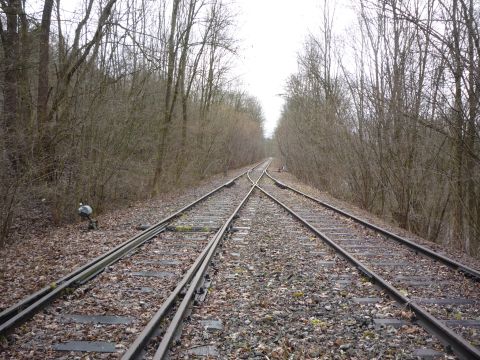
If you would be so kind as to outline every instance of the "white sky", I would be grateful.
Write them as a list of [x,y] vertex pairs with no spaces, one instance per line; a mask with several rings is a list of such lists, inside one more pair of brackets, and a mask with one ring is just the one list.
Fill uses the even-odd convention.
[[[296,72],[297,68],[297,55],[301,50],[307,35],[311,33],[318,34],[323,16],[322,12],[323,0],[237,0],[236,4],[239,10],[238,25],[239,32],[237,36],[241,41],[241,50],[237,66],[233,71],[240,77],[241,83],[247,92],[256,97],[261,102],[266,120],[265,127],[265,136],[271,136],[281,113],[283,99],[279,94],[285,93],[284,87],[288,76]],[[352,19],[352,12],[344,5],[347,1],[328,0],[329,6],[335,9],[336,29],[346,27]]]

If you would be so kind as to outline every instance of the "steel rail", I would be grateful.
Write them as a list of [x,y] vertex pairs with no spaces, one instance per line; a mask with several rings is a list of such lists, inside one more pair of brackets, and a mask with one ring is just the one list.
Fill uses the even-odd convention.
[[[199,262],[200,264],[194,271],[194,276],[182,301],[179,306],[162,339],[157,349],[153,358],[154,360],[165,359],[167,355],[170,345],[182,321],[196,291],[200,285],[203,277],[217,249],[220,242],[236,217],[241,208],[242,208],[253,192],[257,183],[264,175],[268,166],[272,160],[270,158],[267,164],[261,175],[252,186],[246,195],[212,240],[207,250],[206,256]],[[165,306],[163,306],[152,319],[148,326],[151,334],[161,321],[160,313]],[[124,360],[133,358],[141,351],[137,348],[128,353],[134,357],[123,357]],[[140,336],[135,343],[144,346],[149,340],[149,338],[140,339]],[[251,170],[248,170],[247,175],[250,180],[249,174]]]
[[[209,253],[212,246],[216,246],[228,228],[232,220],[232,216],[236,215],[239,210],[235,210],[235,212],[217,232],[194,262],[182,279],[157,311],[122,357],[122,360],[129,360],[138,358],[158,328],[160,324],[179,297],[182,292],[192,280],[203,263],[205,258]],[[259,166],[254,167],[246,172],[248,178],[250,179],[249,174],[252,170]],[[188,291],[187,293],[184,298],[188,296]],[[264,163],[263,161],[260,165]]]
[[391,284],[367,266],[357,259],[350,253],[340,246],[298,214],[271,194],[257,184],[256,187],[263,193],[297,219],[318,236],[338,253],[342,255],[346,260],[353,264],[356,268],[373,282],[377,284],[385,290],[398,302],[413,312],[421,325],[434,334],[456,354],[462,359],[480,359],[480,350],[472,345],[465,339],[450,329],[426,310],[404,295]]
[[346,211],[340,209],[319,199],[313,197],[278,180],[271,175],[267,171],[266,174],[275,184],[281,188],[285,188],[311,200],[356,222],[400,243],[409,247],[416,252],[419,252],[456,270],[460,271],[466,276],[480,282],[480,271],[470,267],[455,260],[434,251],[426,247],[404,238],[360,218]]
[[145,347],[148,343],[158,327],[168,313],[183,290],[191,280],[201,264],[215,240],[216,240],[218,232],[209,242],[202,252],[197,258],[194,263],[166,300],[163,303],[158,311],[154,315],[122,357],[122,360],[133,359],[138,358]]
[[4,336],[6,334],[17,326],[23,323],[48,304],[63,293],[66,289],[76,287],[80,283],[94,276],[118,260],[128,252],[142,245],[165,230],[168,223],[178,217],[184,212],[221,190],[221,189],[230,187],[235,181],[246,174],[251,170],[261,165],[265,162],[263,161],[256,164],[251,168],[214,189],[163,219],[153,225],[148,229],[138,234],[107,252],[99,256],[60,279],[30,295],[0,313],[0,335]]

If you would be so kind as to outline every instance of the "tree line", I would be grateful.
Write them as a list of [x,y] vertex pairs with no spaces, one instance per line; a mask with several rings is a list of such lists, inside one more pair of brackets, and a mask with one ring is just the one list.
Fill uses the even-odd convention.
[[356,22],[346,35],[335,32],[335,11],[325,0],[319,34],[309,36],[299,57],[298,72],[288,79],[286,102],[275,136],[278,147],[290,170],[302,178],[319,187],[394,221],[401,226],[433,241],[449,245],[473,255],[480,255],[480,29],[480,3],[473,0],[361,0],[350,3],[356,14]]
[[176,0],[155,2],[140,0],[83,1],[79,11],[63,11],[61,0],[44,0],[37,11],[23,0],[0,0],[0,236],[0,246],[5,244],[14,219],[35,206],[40,206],[54,222],[71,220],[79,201],[90,202],[99,212],[107,206],[158,194],[175,186],[189,184],[208,175],[256,161],[263,156],[262,111],[257,100],[239,90],[229,69],[239,47],[234,35],[235,26],[234,15],[228,4],[221,0]]

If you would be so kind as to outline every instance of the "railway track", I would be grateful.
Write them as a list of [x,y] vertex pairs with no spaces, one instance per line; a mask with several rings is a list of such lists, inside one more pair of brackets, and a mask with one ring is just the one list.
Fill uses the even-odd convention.
[[[443,345],[417,324],[411,321],[411,314],[374,285],[331,248],[269,198],[258,191],[242,209],[237,220],[249,227],[241,233],[233,233],[225,239],[222,251],[215,257],[216,273],[207,297],[204,302],[195,306],[183,328],[181,341],[172,346],[169,353],[169,359],[194,358],[198,356],[225,359],[414,359],[428,352],[444,353]],[[401,318],[405,323],[396,329],[380,321],[393,316]]]
[[[368,358],[454,358],[473,359],[479,358],[476,330],[467,333],[472,337],[454,330],[479,327],[476,319],[458,319],[458,314],[477,317],[478,292],[475,271],[448,259],[441,259],[442,263],[438,264],[440,256],[412,250],[412,244],[393,242],[381,229],[367,230],[352,226],[351,217],[343,221],[336,216],[308,206],[309,200],[271,178],[260,181],[258,188],[265,197],[253,197],[240,215],[249,220],[254,217],[262,219],[247,227],[242,236],[234,235],[227,239],[223,250],[217,257],[219,265],[206,303],[197,307],[186,322],[181,341],[153,358],[185,358],[199,356],[222,358],[319,358],[343,357]],[[462,279],[465,292],[475,298],[449,298],[451,288],[444,288],[437,294],[438,298],[412,298],[404,284],[426,290],[423,294],[431,294],[449,282],[432,276],[440,271],[449,272],[449,276],[457,276],[450,282],[455,286]],[[438,319],[434,310],[438,304],[456,306],[447,308],[447,312],[456,312],[455,319]],[[272,208],[272,200],[277,209],[259,215],[258,209]],[[384,273],[383,268],[404,286],[399,287]],[[417,273],[430,274],[430,282],[418,277]],[[282,210],[301,223],[303,228],[286,216]],[[340,244],[353,249],[359,260]],[[290,202],[288,206],[278,198]],[[364,259],[372,259],[373,263],[367,263]],[[273,344],[265,344],[273,338]]]
[[9,331],[9,340],[14,344],[0,352],[8,358],[70,358],[85,353],[96,358],[150,359],[207,357],[235,359],[336,358],[414,358],[479,359],[480,300],[477,271],[443,256],[419,249],[387,232],[297,191],[266,173],[269,162],[264,162],[151,228],[127,248],[121,246],[103,259],[113,254],[119,255],[102,268],[103,272],[83,270],[72,277],[74,286],[65,286],[63,291],[24,325]]
[[[227,230],[226,222],[232,217],[231,213],[252,189],[245,172],[200,198],[136,236],[64,277],[51,285],[40,290],[0,313],[2,344],[1,355],[10,358],[32,357],[37,358],[53,358],[77,351],[118,355],[126,350],[145,322],[149,319],[156,308],[168,301],[163,317],[180,296],[198,270],[220,233]],[[268,162],[263,162],[247,172],[251,174],[261,175]],[[178,282],[183,283],[181,287],[175,286]]]
[[[480,289],[479,284],[480,272],[474,269],[396,235],[290,187],[268,174],[268,179],[263,179],[260,190],[309,228],[318,236],[345,258],[363,274],[386,291],[395,299],[413,313],[418,322],[434,334],[451,350],[461,358],[480,358]],[[396,318],[391,320],[401,325]]]

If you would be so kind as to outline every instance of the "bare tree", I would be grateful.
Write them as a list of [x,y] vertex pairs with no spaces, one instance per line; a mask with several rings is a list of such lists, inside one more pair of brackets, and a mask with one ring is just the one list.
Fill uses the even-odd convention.
[[[325,30],[329,11],[325,11],[320,34],[307,44],[299,62],[299,72],[289,81],[286,105],[276,134],[277,142],[291,169],[306,180],[393,220],[403,227],[436,241],[444,242],[473,254],[478,254],[480,181],[478,110],[479,104],[479,8],[473,0],[419,0],[411,1],[385,0],[379,1],[363,0],[354,5],[358,15],[358,26],[348,49],[337,43],[342,52],[351,50],[356,67],[341,63],[342,76],[337,78],[328,50],[333,37]],[[346,90],[329,104],[327,83]],[[334,180],[339,176],[346,180],[340,183]]]

